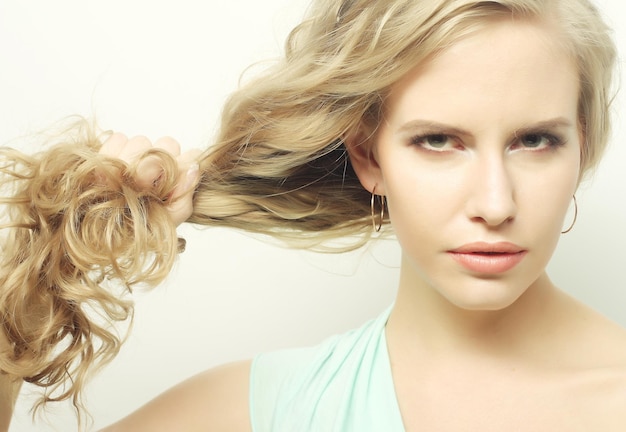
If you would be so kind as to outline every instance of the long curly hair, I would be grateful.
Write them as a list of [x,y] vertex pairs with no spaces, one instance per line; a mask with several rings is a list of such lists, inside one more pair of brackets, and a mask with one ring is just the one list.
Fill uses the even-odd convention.
[[[595,7],[586,0],[318,0],[311,7],[308,18],[292,31],[287,41],[284,59],[234,93],[225,104],[219,135],[200,160],[201,179],[194,196],[194,211],[188,222],[211,226],[228,226],[281,239],[291,246],[329,250],[328,241],[342,237],[341,250],[362,245],[371,236],[370,195],[360,184],[350,164],[342,139],[363,126],[374,132],[381,117],[389,88],[411,69],[496,18],[541,20],[561,31],[563,47],[576,59],[580,78],[579,117],[586,137],[581,149],[582,173],[590,171],[597,163],[608,141],[615,51],[610,32]],[[91,372],[116,356],[122,339],[113,324],[131,319],[133,308],[128,293],[137,285],[154,286],[163,280],[171,269],[181,245],[165,207],[175,182],[174,175],[164,178],[155,190],[143,190],[134,183],[133,166],[97,154],[102,140],[87,123],[79,123],[40,153],[30,156],[8,148],[0,149],[1,201],[5,208],[0,269],[0,328],[9,342],[0,348],[0,371],[44,388],[41,404],[69,398],[81,412],[80,392]],[[175,172],[175,163],[170,156],[157,152],[167,174]]]

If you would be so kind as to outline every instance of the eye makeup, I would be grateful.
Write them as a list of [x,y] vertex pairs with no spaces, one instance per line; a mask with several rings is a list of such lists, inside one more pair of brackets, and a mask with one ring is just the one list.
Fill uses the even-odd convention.
[[[397,132],[405,142],[426,151],[436,153],[445,153],[457,149],[461,150],[474,144],[475,138],[469,131],[435,122],[419,120],[413,120],[401,126]],[[508,141],[507,149],[514,151],[531,151],[538,152],[546,150],[555,150],[567,143],[568,130],[575,127],[566,118],[556,118],[549,120],[535,123],[515,130]]]

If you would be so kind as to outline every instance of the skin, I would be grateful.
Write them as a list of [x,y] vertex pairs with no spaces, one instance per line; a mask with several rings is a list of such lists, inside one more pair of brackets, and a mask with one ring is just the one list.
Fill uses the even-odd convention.
[[216,368],[197,375],[174,387],[119,422],[102,430],[102,432],[167,432],[178,431],[199,432],[203,431],[220,432],[251,432],[249,413],[248,395],[250,362],[245,361]]
[[[121,133],[113,133],[102,145],[100,153],[106,156],[119,159],[131,165],[149,150],[161,150],[170,154],[176,160],[178,167],[178,184],[172,193],[168,208],[170,216],[177,226],[182,223],[191,216],[193,209],[192,195],[200,178],[198,165],[196,161],[202,151],[196,149],[181,153],[180,143],[170,137],[161,137],[153,143],[147,138],[143,136],[137,136],[130,139]],[[140,160],[137,170],[136,182],[142,187],[149,188],[153,186],[164,173],[157,159],[149,156]]]
[[[361,171],[364,186],[386,196],[391,219],[404,253],[401,299],[419,291],[440,296],[450,305],[465,310],[501,310],[511,305],[542,275],[558,241],[564,218],[578,182],[580,158],[580,134],[577,115],[578,82],[573,61],[550,45],[548,37],[533,26],[516,26],[503,22],[459,43],[426,65],[416,69],[392,88],[384,120],[378,130],[373,156]],[[492,276],[464,271],[445,252],[477,241],[491,243],[509,241],[528,251],[523,261],[511,271]],[[563,145],[552,146],[548,134],[558,136]],[[543,126],[552,122],[561,122],[558,126]],[[516,31],[502,39],[511,28]],[[554,83],[554,76],[563,77]]]
[[[393,87],[385,108],[385,117],[373,139],[365,145],[359,132],[346,141],[352,162],[365,189],[387,196],[390,217],[403,251],[398,297],[385,330],[395,388],[406,431],[589,431],[623,431],[626,420],[626,331],[556,289],[544,271],[556,245],[579,177],[581,133],[576,110],[578,90],[575,63],[554,44],[558,37],[541,24],[496,21],[419,67]],[[105,431],[250,431],[248,399],[249,361],[210,370],[176,386]],[[524,258],[509,271],[483,275],[459,265],[448,251],[475,241],[514,243],[524,250]],[[128,139],[118,134],[103,152],[130,161],[152,146],[145,138]],[[193,163],[179,155],[178,147],[167,140],[158,144],[180,158],[180,203],[191,202],[188,185],[198,181],[188,172]],[[147,166],[140,170],[148,186],[162,173]],[[562,145],[550,147],[544,135],[559,135]],[[173,218],[181,222],[186,212],[172,207]]]
[[[21,380],[17,380],[7,374],[0,374],[0,431],[8,431],[13,411],[21,386]],[[8,345],[8,342],[5,337],[4,333],[0,332],[0,347]]]
[[[172,389],[167,396],[155,399],[142,410],[138,410],[126,423],[131,426],[113,426],[113,430],[153,431],[164,430],[177,430],[173,425],[183,426],[187,420],[178,419],[177,416],[189,411],[188,426],[181,429],[190,431],[199,430],[196,426],[204,424],[198,418],[203,411],[193,401],[203,401],[202,390],[217,389],[222,396],[218,401],[209,405],[215,406],[217,414],[226,420],[226,415],[232,407],[237,405],[229,402],[228,394],[242,394],[247,391],[247,371],[249,367],[244,362],[198,375]],[[179,143],[169,137],[162,137],[153,143],[144,136],[129,138],[120,133],[114,133],[106,141],[99,152],[103,155],[119,159],[131,165],[149,150],[157,149],[169,153],[176,161],[178,166],[177,185],[171,194],[170,203],[167,208],[172,219],[177,225],[188,219],[193,209],[192,196],[200,177],[196,161],[201,152],[197,149],[181,153]],[[22,382],[6,374],[0,374],[0,431],[9,431],[9,425]],[[164,173],[156,158],[149,156],[139,162],[135,179],[138,184],[146,188],[152,187]],[[157,415],[151,415],[152,410],[160,411],[164,402],[171,408],[177,405],[177,415],[166,416],[172,423],[166,422]],[[243,415],[233,416],[228,421],[233,425],[239,422],[249,423]],[[8,344],[3,333],[0,333],[0,347]],[[233,430],[226,427],[221,429],[214,427],[210,430]],[[219,390],[222,383],[227,381],[229,385]],[[237,377],[231,379],[234,371],[238,371]],[[240,406],[247,405],[246,401],[240,400]],[[235,382],[241,382],[239,388]]]
[[[577,113],[578,82],[575,63],[555,43],[559,38],[543,23],[498,21],[458,43],[393,86],[385,111],[385,117],[370,145],[356,145],[363,137],[355,135],[350,149],[353,162],[364,188],[387,197],[390,219],[403,250],[400,284],[396,303],[385,330],[398,401],[407,431],[429,430],[446,431],[470,430],[483,431],[623,430],[626,423],[626,360],[625,331],[556,289],[544,271],[561,233],[568,206],[578,184],[581,136]],[[473,242],[511,242],[524,250],[524,257],[513,269],[497,274],[469,270],[452,259],[450,251]],[[560,144],[553,147],[544,135],[559,137]]]

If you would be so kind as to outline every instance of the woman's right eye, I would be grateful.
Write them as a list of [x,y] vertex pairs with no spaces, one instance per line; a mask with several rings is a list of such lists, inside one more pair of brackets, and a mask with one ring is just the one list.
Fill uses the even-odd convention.
[[411,138],[411,143],[420,147],[426,150],[436,152],[442,152],[447,150],[453,144],[453,140],[450,136],[443,134],[430,134],[428,135],[422,135]]

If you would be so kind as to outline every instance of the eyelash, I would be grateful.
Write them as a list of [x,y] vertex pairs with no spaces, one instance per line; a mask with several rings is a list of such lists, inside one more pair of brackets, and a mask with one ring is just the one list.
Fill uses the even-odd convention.
[[[536,150],[533,151],[554,150],[561,146],[565,143],[564,139],[552,133],[545,131],[537,131],[535,132],[531,132],[516,138],[515,142],[517,143],[524,138],[533,137],[537,137],[548,140],[548,142],[546,149]],[[531,149],[534,147],[526,147]]]
[[442,133],[429,133],[415,136],[410,139],[411,144],[417,146],[425,151],[436,153],[443,153],[449,150],[435,150],[432,148],[428,148],[424,142],[425,141],[434,138],[444,138],[446,142],[455,140],[455,137]]
[[[547,140],[547,145],[539,150],[533,150],[533,147],[529,147],[521,146],[529,151],[538,152],[552,150],[552,151],[562,146],[565,142],[565,140],[558,136],[550,132],[544,131],[537,131],[533,132],[530,132],[516,138],[510,147],[512,147],[525,138],[534,137]],[[450,151],[445,149],[439,150],[427,147],[427,145],[424,141],[435,138],[439,140],[444,137],[445,141],[444,146],[449,142],[453,142],[456,141],[456,137],[442,133],[428,133],[411,137],[410,140],[411,144],[419,147],[425,151],[436,153],[442,153]]]

